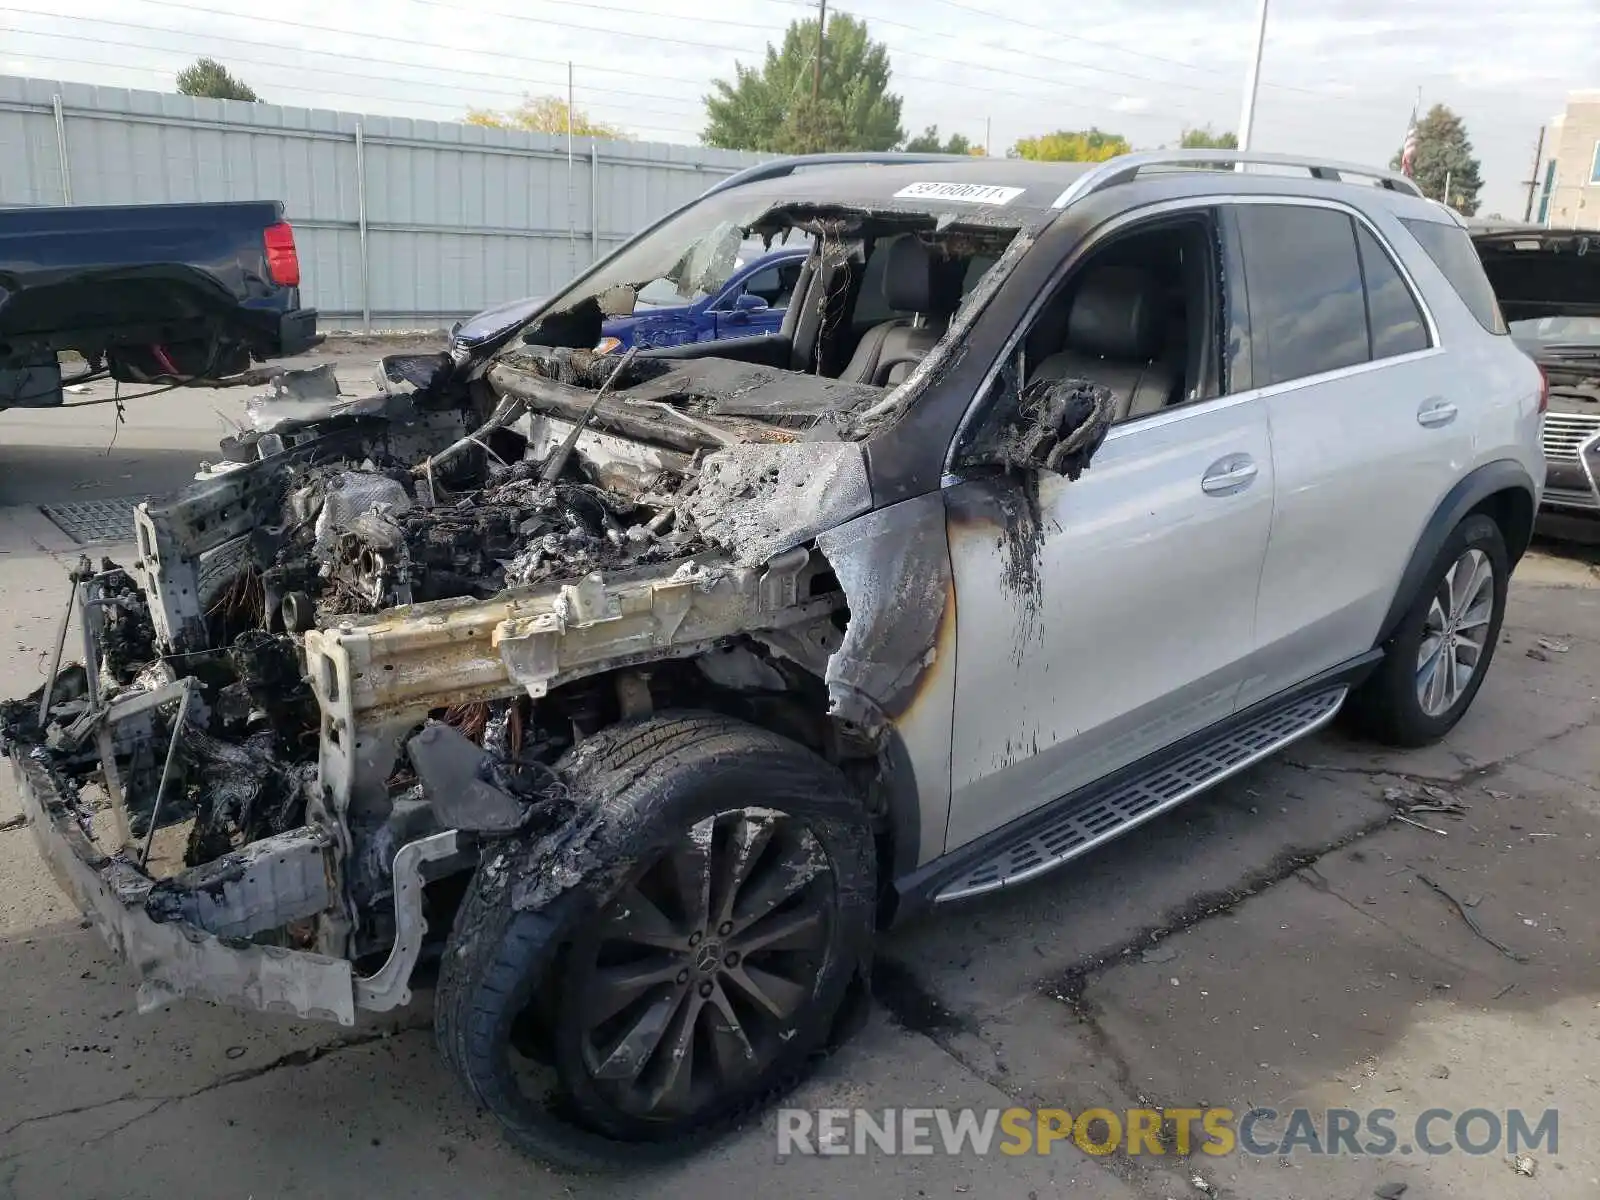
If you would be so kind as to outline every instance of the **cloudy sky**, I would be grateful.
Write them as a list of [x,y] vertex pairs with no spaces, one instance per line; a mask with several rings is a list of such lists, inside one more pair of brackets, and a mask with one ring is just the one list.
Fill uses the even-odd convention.
[[[468,107],[508,107],[525,93],[563,93],[571,61],[579,107],[648,140],[692,142],[703,125],[702,96],[710,79],[731,74],[734,61],[754,62],[790,21],[815,8],[801,0],[745,0],[737,5],[688,0],[366,0],[338,5],[316,0],[0,0],[0,73],[170,91],[175,72],[200,53],[221,59],[273,103],[445,120],[458,118]],[[1446,103],[1463,116],[1485,172],[1484,211],[1520,217],[1537,132],[1572,89],[1600,87],[1600,0],[1271,0],[1254,147],[1384,163],[1398,146],[1420,88],[1423,104]],[[1122,133],[1140,148],[1174,143],[1183,126],[1236,128],[1257,0],[1102,0],[1069,17],[1063,0],[839,0],[888,45],[909,132],[932,123],[1002,151],[1020,136],[1093,124]]]

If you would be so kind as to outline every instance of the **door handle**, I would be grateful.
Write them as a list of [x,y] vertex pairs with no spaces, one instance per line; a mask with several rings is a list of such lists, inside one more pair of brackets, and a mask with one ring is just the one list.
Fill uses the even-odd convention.
[[1248,455],[1236,455],[1219,460],[1208,469],[1201,482],[1202,490],[1208,495],[1228,495],[1241,490],[1249,485],[1258,474],[1258,467]]
[[1458,410],[1456,406],[1442,399],[1435,398],[1424,402],[1417,414],[1417,422],[1424,427],[1437,427],[1449,424],[1457,417]]

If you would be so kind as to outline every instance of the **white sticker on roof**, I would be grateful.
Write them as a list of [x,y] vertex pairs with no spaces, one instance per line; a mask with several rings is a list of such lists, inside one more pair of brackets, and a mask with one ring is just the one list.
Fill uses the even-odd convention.
[[1024,193],[1025,188],[989,185],[930,182],[917,182],[908,185],[894,194],[894,198],[922,200],[941,200],[990,205],[1005,205]]

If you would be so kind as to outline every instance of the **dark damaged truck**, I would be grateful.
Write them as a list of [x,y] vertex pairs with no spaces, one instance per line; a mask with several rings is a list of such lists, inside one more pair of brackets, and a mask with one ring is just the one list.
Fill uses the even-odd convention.
[[[691,1146],[778,1096],[862,1012],[876,930],[932,906],[1026,882],[1164,811],[1344,713],[1373,737],[1413,746],[1446,734],[1482,685],[1542,484],[1539,371],[1506,337],[1464,228],[1400,176],[1208,150],[1080,164],[785,161],[758,169],[665,218],[553,298],[526,324],[469,349],[384,359],[374,395],[344,398],[296,376],[189,489],[137,510],[135,560],[80,564],[72,583],[83,659],[0,714],[26,811],[55,874],[138,975],[142,1009],[190,996],[340,1023],[407,1004],[418,968],[437,964],[436,1031],[445,1060],[525,1151],[588,1166]],[[654,283],[711,291],[748,241],[811,247],[779,332],[728,342],[599,354],[602,330]]]
[[[65,386],[108,376],[120,382],[178,384],[235,377],[255,361],[300,354],[318,342],[316,309],[301,306],[298,249],[280,201],[250,201],[177,204],[0,208],[0,409],[61,406]],[[87,365],[64,381],[60,355],[74,351]]]

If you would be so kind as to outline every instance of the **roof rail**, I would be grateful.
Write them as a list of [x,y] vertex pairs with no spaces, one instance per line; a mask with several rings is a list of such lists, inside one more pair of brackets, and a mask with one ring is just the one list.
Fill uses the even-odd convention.
[[1300,168],[1316,179],[1338,181],[1347,175],[1371,179],[1386,189],[1422,198],[1423,194],[1413,180],[1389,170],[1295,155],[1221,149],[1142,152],[1121,156],[1099,164],[1073,182],[1053,203],[1052,207],[1060,209],[1083,197],[1111,186],[1133,180],[1144,169],[1164,167],[1201,169],[1220,166],[1261,165]]
[[909,165],[945,161],[973,162],[970,156],[954,154],[902,152],[840,152],[785,157],[748,167],[715,183],[701,195],[706,196],[728,189],[759,181],[785,177],[805,168],[852,165]]

